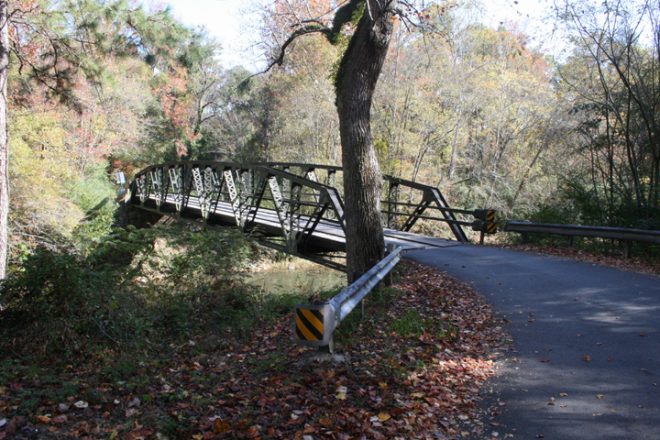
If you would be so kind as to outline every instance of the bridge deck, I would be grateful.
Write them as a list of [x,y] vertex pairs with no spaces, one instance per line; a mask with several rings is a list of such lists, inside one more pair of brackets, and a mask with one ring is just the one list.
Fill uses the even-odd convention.
[[[309,246],[323,251],[345,250],[346,241],[344,232],[339,223],[326,219],[322,219],[314,231],[309,241]],[[456,241],[426,236],[385,228],[384,232],[386,245],[392,245],[416,248],[440,248],[462,244]],[[254,222],[250,224],[250,229],[266,234],[281,235],[281,227],[279,219],[275,210],[259,207],[254,218]],[[217,207],[209,212],[209,222],[227,225],[236,225],[235,215],[229,202],[218,202]],[[182,214],[201,219],[201,208],[197,196],[191,195]],[[168,195],[164,202],[165,208],[157,212],[168,215],[168,207],[172,214],[176,213],[174,196]],[[136,207],[152,211],[157,211],[156,196],[150,195],[144,206],[136,205]],[[310,218],[304,215],[300,217],[299,222],[304,225]],[[248,217],[252,220],[252,214]]]

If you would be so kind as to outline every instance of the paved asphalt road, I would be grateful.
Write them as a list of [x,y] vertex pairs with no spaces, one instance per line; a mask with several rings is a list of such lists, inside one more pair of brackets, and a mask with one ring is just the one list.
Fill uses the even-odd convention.
[[494,386],[506,404],[496,421],[503,425],[496,428],[501,438],[508,433],[514,434],[514,439],[660,440],[660,277],[638,274],[565,259],[488,247],[459,245],[440,249],[411,251],[406,258],[433,266],[473,285],[510,323],[508,329],[514,340],[514,348]]

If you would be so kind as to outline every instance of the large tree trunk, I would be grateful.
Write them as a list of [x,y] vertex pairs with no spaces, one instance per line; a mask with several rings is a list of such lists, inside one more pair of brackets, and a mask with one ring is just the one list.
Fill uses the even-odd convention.
[[348,281],[353,281],[381,259],[384,253],[384,241],[380,210],[380,200],[382,185],[382,178],[373,144],[370,121],[370,115],[373,93],[385,59],[392,31],[393,8],[396,2],[383,0],[368,0],[366,8],[351,39],[348,47],[341,61],[336,81],[337,108],[339,117],[343,164],[346,223]]
[[8,109],[7,94],[8,65],[9,59],[8,16],[8,0],[0,0],[0,279],[5,279],[7,261],[8,245],[8,222],[9,200],[8,161],[8,145],[7,122]]

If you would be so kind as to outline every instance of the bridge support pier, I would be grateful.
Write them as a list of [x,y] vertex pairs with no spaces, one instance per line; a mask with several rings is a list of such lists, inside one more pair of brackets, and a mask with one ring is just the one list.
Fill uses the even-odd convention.
[[125,201],[120,201],[119,206],[115,214],[113,225],[115,226],[124,228],[130,225],[140,228],[149,227],[154,225],[160,221],[164,215],[159,213],[154,212],[141,209],[137,209]]

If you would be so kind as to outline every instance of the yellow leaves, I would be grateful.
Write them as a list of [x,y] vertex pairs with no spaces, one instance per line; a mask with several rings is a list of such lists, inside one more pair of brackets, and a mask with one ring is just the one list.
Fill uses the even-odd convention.
[[370,417],[370,421],[373,425],[375,427],[383,426],[381,425],[391,419],[391,415],[386,412],[382,411],[375,416]]
[[27,224],[31,227],[44,227],[67,236],[83,216],[82,212],[65,197],[68,190],[68,186],[74,178],[74,157],[67,149],[62,117],[51,111],[35,111],[29,112],[12,111],[12,119],[9,152],[10,179],[12,188],[13,215],[17,223]]
[[346,400],[347,392],[347,387],[345,386],[339,386],[337,389],[335,398],[336,397],[339,400]]
[[380,422],[385,422],[390,419],[391,419],[391,415],[385,412],[380,412],[377,417]]

